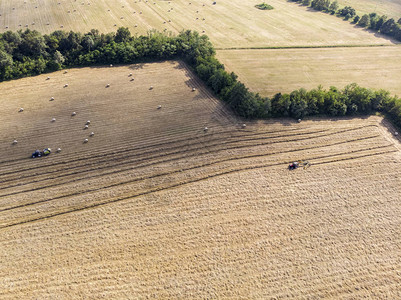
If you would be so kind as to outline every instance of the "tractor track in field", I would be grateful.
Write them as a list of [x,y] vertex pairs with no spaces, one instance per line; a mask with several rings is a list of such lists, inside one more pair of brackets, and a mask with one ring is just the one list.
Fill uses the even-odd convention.
[[[187,149],[164,154],[156,155],[153,157],[149,157],[149,153],[146,153],[147,157],[139,159],[135,159],[131,161],[127,160],[129,157],[125,156],[123,162],[115,164],[115,160],[110,164],[101,167],[91,168],[65,174],[59,174],[56,179],[58,180],[63,177],[91,172],[111,168],[109,167],[123,166],[129,163],[137,163],[142,161],[146,162],[152,159],[156,159],[173,155],[181,155],[177,157],[165,159],[161,161],[149,162],[139,166],[132,166],[128,168],[118,170],[117,172],[131,171],[140,168],[148,167],[154,165],[169,162],[183,160],[181,159],[207,154],[211,152],[216,153],[223,151],[261,146],[289,142],[293,142],[328,136],[346,132],[348,131],[340,130],[342,131],[327,134],[304,138],[285,140],[263,142],[263,143],[239,145],[235,145],[237,143],[242,143],[245,141],[266,140],[264,139],[278,138],[276,137],[261,138],[230,141],[209,145],[208,146],[205,151],[199,153],[200,148]],[[0,188],[1,191],[9,188],[41,182],[49,180],[53,180],[53,178],[44,178],[46,179],[34,180],[29,182],[10,185]],[[71,182],[87,179],[87,177],[80,179],[76,178],[72,181],[54,184],[48,184],[42,187],[37,187],[36,190],[62,185]],[[0,199],[2,197],[19,194],[27,191],[20,191],[8,194],[0,195]],[[99,174],[96,176],[104,176],[114,174],[115,171]],[[234,144],[232,147],[221,147],[227,144]],[[216,146],[222,148],[216,149],[210,149],[211,146]],[[314,131],[306,134],[319,133],[323,131]],[[280,136],[278,137],[283,137],[294,136],[294,134],[290,135]],[[377,135],[373,136],[369,136],[368,139],[378,137]],[[360,138],[356,140],[361,140],[365,138]],[[26,177],[30,178],[32,175]],[[20,180],[21,178],[15,179]],[[134,155],[130,157],[135,157]]]
[[[63,198],[79,195],[86,193],[95,192],[101,190],[145,180],[152,179],[158,177],[167,176],[193,170],[216,165],[227,162],[238,160],[254,158],[271,156],[302,151],[309,150],[313,150],[333,146],[375,138],[376,136],[373,137],[361,138],[350,141],[332,143],[332,144],[322,146],[308,147],[295,150],[279,151],[267,153],[262,153],[240,156],[235,156],[217,160],[186,168],[182,168],[175,170],[170,170],[167,172],[139,177],[131,180],[97,188],[59,196],[51,199],[47,199],[38,201],[0,209],[0,212],[28,206],[51,201]],[[94,179],[92,178],[106,176],[106,174],[99,174],[90,177],[90,178],[77,179],[62,183],[57,184],[50,186],[39,187],[34,189],[19,192],[8,195],[7,196],[23,193],[39,190],[52,187],[59,186],[83,180]],[[386,145],[384,146],[379,146],[368,149],[356,150],[356,152],[389,147],[393,145]],[[121,172],[121,170],[117,170],[108,173],[107,175],[113,175]],[[355,152],[353,151],[345,153],[347,154]],[[341,154],[335,154],[331,156],[336,156]],[[287,161],[279,164],[289,163]]]
[[[134,153],[121,157],[121,153],[128,152],[138,151],[138,149],[124,149],[117,153],[116,157],[108,157],[104,160],[96,160],[92,161],[98,165],[105,162],[105,166],[87,169],[87,171],[98,170],[104,169],[110,167],[107,163],[113,160],[113,166],[123,165],[129,163],[139,162],[171,155],[183,154],[202,149],[218,146],[222,146],[230,144],[234,144],[239,142],[260,140],[293,136],[298,135],[306,135],[328,131],[329,130],[320,130],[318,131],[278,136],[250,138],[239,140],[221,142],[221,137],[207,140],[205,141],[199,141],[199,137],[194,139],[195,143],[190,145],[186,144],[182,146],[176,146],[166,149],[158,149],[139,153],[141,154]],[[40,168],[40,172],[35,174],[30,174],[23,176],[3,180],[2,183],[5,183],[23,179],[43,173],[43,168]],[[168,150],[187,148],[191,146],[196,146],[202,143],[203,147],[195,147],[191,149],[180,150],[156,155],[148,157],[150,156],[148,155],[162,152]],[[71,170],[84,167],[81,165],[56,170],[45,173],[47,174],[58,173],[61,171]],[[248,137],[248,135],[241,135],[227,137],[227,139],[232,139],[245,136]],[[135,159],[130,161],[126,159],[139,156],[144,156],[144,158]],[[66,175],[77,174],[75,173],[71,173],[64,175],[58,175],[58,178]],[[220,141],[212,144],[206,144],[211,141]],[[232,148],[217,149],[216,151],[221,151]],[[88,160],[93,158],[92,156],[87,159],[83,158],[88,164]],[[13,186],[7,186],[0,189],[8,188]],[[262,135],[265,133],[255,134],[256,135]],[[123,161],[120,163],[115,163],[119,161]],[[97,157],[105,157],[105,155]],[[279,141],[271,143],[278,143]],[[21,184],[15,185],[18,186]]]
[[[100,163],[96,159],[100,157],[106,157],[105,161],[108,161],[112,159],[116,162],[116,158],[121,157],[121,154],[138,151],[145,149],[159,147],[162,145],[175,144],[179,142],[183,142],[195,140],[199,140],[199,136],[186,139],[174,141],[170,141],[159,144],[143,147],[137,147],[134,149],[127,149],[124,147],[119,147],[117,151],[107,152],[103,151],[99,154],[93,154],[88,158],[87,156],[76,158],[77,153],[70,154],[75,158],[68,159],[50,164],[46,165],[47,166],[40,165],[28,168],[17,170],[13,172],[3,172],[0,176],[4,176],[17,173],[24,172],[36,169],[42,169],[50,166],[53,168],[57,165],[70,165],[71,163],[84,161],[87,162],[93,159],[96,163]],[[161,151],[169,150],[173,149],[182,148],[182,145],[168,148],[157,149],[145,152],[141,152],[140,155],[153,153],[157,153]],[[270,132],[255,133],[249,134],[249,132],[243,134],[230,137],[232,138],[247,136],[255,136],[273,133],[277,133],[279,131],[272,131]],[[330,133],[330,135],[349,131],[353,131],[368,127],[374,127],[377,125],[370,125],[361,127],[342,130],[334,133]],[[273,137],[272,138],[301,135],[310,133],[311,132],[301,133],[296,132],[296,133],[289,135],[281,135]],[[229,133],[234,131],[229,130],[222,132],[217,133],[212,133],[213,136],[218,134],[225,133]],[[77,167],[72,167],[70,168],[63,168],[63,170],[73,169]],[[320,130],[314,132],[323,132],[329,130]],[[5,180],[1,182],[5,182],[13,180],[13,179]],[[294,131],[294,129],[290,129],[286,131]],[[233,143],[231,140],[225,143]],[[24,177],[19,177],[15,179],[20,179]],[[219,140],[218,136],[217,138],[213,140]],[[60,172],[58,170],[53,172]],[[129,145],[129,142],[126,144]],[[23,160],[30,159],[28,158]]]
[[[96,203],[76,208],[47,215],[0,226],[0,230],[15,226],[51,218],[58,216],[89,209],[113,203],[134,198],[170,189],[172,189],[193,183],[211,179],[217,177],[235,173],[264,168],[278,166],[286,162],[278,162],[278,163],[248,166],[241,168],[233,169],[197,178],[163,187],[158,187],[142,192],[116,198],[111,200],[109,199],[103,202]],[[352,160],[397,152],[399,150],[394,150],[384,151],[356,156],[346,157],[335,159],[318,163],[315,165],[320,165]],[[325,158],[329,158],[341,155],[348,155],[357,153],[363,151],[368,151],[391,146],[390,144],[389,146],[383,146],[373,147],[369,149],[358,150],[349,152],[346,152],[334,155],[328,155],[317,157],[312,157],[307,159],[313,160]]]

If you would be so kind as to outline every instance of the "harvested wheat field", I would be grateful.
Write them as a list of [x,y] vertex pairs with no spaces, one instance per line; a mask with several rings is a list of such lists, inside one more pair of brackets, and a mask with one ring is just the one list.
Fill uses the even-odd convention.
[[49,1],[19,1],[3,0],[0,4],[0,33],[9,30],[29,29],[47,33],[59,30],[82,32],[87,32],[93,29],[97,29],[101,32],[115,32],[118,27],[128,27],[132,34],[145,34],[152,29],[175,33],[189,29],[204,33],[209,36],[215,47],[224,48],[240,47],[295,46],[348,45],[389,45],[394,43],[381,35],[377,37],[373,34],[327,14],[308,11],[302,6],[283,0],[274,0],[268,1],[275,9],[267,12],[259,10],[253,7],[261,1],[248,0],[218,1],[214,6],[212,1],[189,1],[185,0],[163,1],[132,0],[112,1],[101,0],[95,1],[79,1],[71,0]]
[[[249,123],[246,127],[218,102],[180,61],[129,66],[77,69],[40,76],[1,83],[0,149],[3,154],[0,163],[0,299],[36,298],[91,299],[156,298],[160,299],[233,298],[259,299],[264,298],[355,298],[366,297],[395,299],[401,297],[401,167],[401,145],[393,136],[394,130],[379,117],[344,119],[311,119],[300,123],[284,119]],[[28,158],[34,148],[61,148],[62,152],[35,159]],[[310,168],[289,171],[286,166],[293,160],[309,160]],[[89,129],[83,129],[89,119]]]
[[376,89],[385,89],[396,95],[401,95],[401,46],[393,46],[389,47],[363,47],[349,48],[345,47],[331,48],[295,49],[279,49],[217,50],[217,58],[224,63],[227,71],[234,71],[245,84],[253,91],[265,96],[272,96],[277,93],[288,93],[301,88],[311,89],[321,85],[327,89],[333,86],[341,89],[347,85],[354,82],[364,87]]

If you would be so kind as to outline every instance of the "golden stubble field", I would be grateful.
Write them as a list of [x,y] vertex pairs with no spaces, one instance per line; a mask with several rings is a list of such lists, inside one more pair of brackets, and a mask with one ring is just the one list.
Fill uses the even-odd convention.
[[364,87],[389,90],[392,95],[401,96],[401,47],[359,47],[355,48],[333,48],[291,49],[229,50],[221,50],[217,52],[217,58],[223,62],[228,71],[234,71],[239,77],[252,91],[257,92],[264,96],[272,96],[277,93],[288,93],[301,88],[312,89],[321,84],[325,88],[332,86],[342,88],[351,83],[355,82]]
[[[247,123],[246,128],[218,102],[180,61],[151,64],[77,69],[41,76],[1,83],[0,149],[3,154],[0,164],[0,299],[45,298],[77,299],[168,298],[180,299],[197,298],[358,298],[365,297],[398,299],[401,295],[401,229],[400,195],[401,191],[401,145],[393,136],[394,130],[378,117],[328,120],[312,119],[299,123],[284,119]],[[36,147],[61,147],[63,151],[44,158],[27,158]],[[309,160],[311,167],[287,171],[288,161]],[[87,144],[82,143],[90,131],[95,132]],[[92,120],[88,130],[82,129],[87,120]],[[19,144],[10,145],[16,137]]]
[[17,1],[5,0],[0,3],[0,31],[23,29],[27,28],[45,33],[49,33],[58,30],[86,32],[93,28],[106,32],[116,31],[119,26],[128,27],[133,34],[144,34],[151,29],[164,30],[176,33],[182,30],[191,29],[208,35],[216,48],[249,47],[345,45],[393,44],[389,40],[363,30],[330,15],[309,11],[302,6],[282,0],[272,0],[268,2],[276,9],[269,11],[260,11],[253,6],[261,1],[253,0],[218,1],[216,5],[209,1],[191,1],[185,0],[163,1],[156,0],[144,1],[135,0],[108,1],[104,0],[94,1],[67,0],[49,1],[30,0],[26,1]]

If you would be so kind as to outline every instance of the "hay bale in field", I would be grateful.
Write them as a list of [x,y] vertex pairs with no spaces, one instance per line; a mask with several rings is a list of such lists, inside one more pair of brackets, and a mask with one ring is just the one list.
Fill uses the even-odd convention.
[[49,75],[46,79],[46,80],[50,80],[50,79]]
[[64,71],[64,74],[68,73],[68,71]]
[[215,1],[211,4],[216,5],[218,3]]
[[64,86],[65,88],[69,86],[70,85],[66,84]]
[[112,63],[111,65],[110,63],[110,67],[113,67]]
[[300,119],[298,119],[297,122],[299,123],[303,120]]
[[89,119],[86,123],[86,125],[89,125],[91,122]]
[[54,97],[52,97],[51,96],[50,101],[53,101],[54,99]]
[[194,86],[192,89],[192,92],[196,91],[196,88]]
[[63,25],[61,25],[60,28],[63,28]]
[[149,90],[152,90],[153,88],[153,86],[150,86]]
[[28,27],[28,24],[26,24],[25,27]]
[[122,17],[121,15],[120,19],[124,19],[123,15]]
[[23,112],[24,110],[25,109],[21,107],[19,110],[19,112]]
[[117,24],[114,24],[114,26],[117,26]]
[[13,140],[13,145],[17,144],[19,142],[16,140],[17,139]]
[[35,25],[35,22],[32,22],[32,25]]
[[202,30],[202,33],[205,33],[205,30]]
[[8,29],[10,27],[6,26],[5,25],[5,29]]
[[93,137],[94,136],[94,132],[91,132],[90,135],[90,137]]
[[108,84],[107,83],[106,88],[109,88],[110,86],[110,84]]
[[61,148],[57,148],[57,151],[58,153],[61,152]]
[[84,130],[88,129],[89,127],[90,126],[86,125],[84,126]]
[[246,128],[246,124],[244,124],[246,123],[242,124],[242,128]]
[[89,141],[86,137],[86,139],[84,139],[84,143],[87,143]]
[[56,118],[52,118],[51,121],[51,122],[55,122],[56,120]]
[[162,107],[163,106],[159,105],[158,104],[157,109],[161,109]]
[[72,112],[71,116],[75,116],[77,113],[76,112]]
[[397,131],[393,133],[395,134],[393,135],[398,136],[399,133]]
[[132,73],[129,73],[128,77],[131,77],[132,75]]
[[134,27],[137,27],[139,25],[135,24]]
[[208,131],[208,127],[204,127],[204,132],[207,132]]

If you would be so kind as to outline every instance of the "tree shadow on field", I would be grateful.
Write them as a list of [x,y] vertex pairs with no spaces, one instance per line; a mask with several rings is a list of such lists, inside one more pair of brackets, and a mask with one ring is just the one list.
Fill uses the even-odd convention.
[[370,33],[374,35],[375,37],[384,39],[391,42],[393,44],[401,44],[401,42],[391,37],[380,33],[374,30],[366,28],[364,28],[356,24],[355,23],[353,27],[364,31]]

